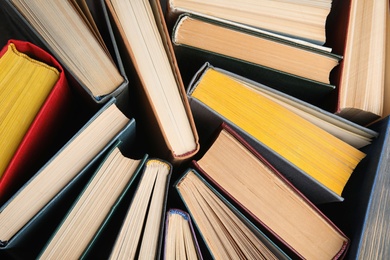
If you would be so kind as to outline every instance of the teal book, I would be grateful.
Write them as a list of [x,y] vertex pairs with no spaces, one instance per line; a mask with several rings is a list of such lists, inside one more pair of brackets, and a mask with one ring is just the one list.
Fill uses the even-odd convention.
[[120,149],[120,142],[118,142],[108,154],[94,174],[71,208],[65,216],[63,220],[46,244],[39,256],[40,259],[47,259],[63,257],[70,259],[75,259],[81,256],[103,224],[107,216],[111,214],[124,196],[131,186],[145,163],[147,155],[140,159],[134,159],[124,156]]
[[[0,208],[0,224],[1,234],[0,255],[7,254],[22,257],[35,257],[62,218],[67,209],[71,206],[76,194],[80,192],[103,156],[117,140],[133,140],[136,128],[135,119],[129,119],[115,106],[115,99],[112,99],[93,116],[49,161]],[[21,217],[14,218],[15,214]]]

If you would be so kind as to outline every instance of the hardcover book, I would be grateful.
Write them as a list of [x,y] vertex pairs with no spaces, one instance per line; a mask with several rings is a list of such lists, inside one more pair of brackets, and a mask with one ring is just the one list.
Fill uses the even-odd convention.
[[[343,201],[341,193],[353,170],[364,156],[360,150],[335,136],[288,107],[284,106],[275,99],[262,93],[256,86],[242,78],[238,78],[221,70],[216,70],[211,67],[203,69],[200,74],[195,76],[189,91],[190,101],[197,124],[201,133],[207,135],[207,130],[217,126],[222,122],[226,122],[242,135],[274,165],[283,174],[308,197],[315,203],[335,201]],[[326,143],[320,143],[326,139]],[[327,160],[337,160],[332,162]],[[346,163],[341,163],[344,159]],[[344,177],[340,177],[343,172]]]
[[[127,77],[124,72],[119,54],[115,48],[111,49],[115,52],[111,54],[104,41],[111,41],[111,45],[116,45],[113,34],[109,35],[108,39],[102,40],[100,33],[93,20],[87,18],[90,14],[88,9],[83,8],[75,1],[63,1],[55,3],[51,1],[37,2],[7,0],[0,3],[8,19],[12,25],[12,30],[17,31],[18,35],[50,51],[69,73],[71,82],[75,84],[82,95],[87,96],[90,102],[99,103],[104,103],[123,92],[128,84]],[[69,34],[78,34],[74,37],[68,37]],[[108,21],[108,17],[103,17]],[[81,1],[83,4],[87,1]],[[109,26],[108,22],[105,26]]]
[[[238,206],[240,210],[254,219],[256,223],[275,237],[275,241],[283,244],[293,252],[290,257],[295,258],[294,254],[303,259],[317,258],[330,259],[341,258],[345,255],[350,241],[338,227],[332,222],[313,204],[243,139],[232,129],[223,123],[215,139],[215,140],[201,158],[192,162],[196,170],[228,199]],[[177,184],[178,190],[185,189],[187,194],[191,194],[191,184],[183,185],[189,177],[185,176]],[[186,195],[185,201],[192,200]],[[211,202],[206,202],[211,206]]]

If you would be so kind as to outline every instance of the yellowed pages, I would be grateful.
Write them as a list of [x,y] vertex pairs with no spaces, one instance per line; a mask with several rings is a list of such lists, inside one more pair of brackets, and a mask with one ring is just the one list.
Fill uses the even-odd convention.
[[233,79],[210,68],[202,76],[192,94],[196,98],[229,120],[300,169],[336,193],[340,195],[353,170],[365,155],[357,149],[330,134],[294,113]]

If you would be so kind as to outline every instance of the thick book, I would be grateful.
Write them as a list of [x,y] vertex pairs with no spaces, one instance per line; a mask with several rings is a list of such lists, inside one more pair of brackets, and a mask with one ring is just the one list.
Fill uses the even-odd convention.
[[[48,1],[40,3],[32,2],[7,0],[0,3],[12,27],[10,29],[16,31],[18,35],[50,51],[69,73],[72,81],[77,87],[83,95],[88,97],[94,103],[105,103],[112,97],[117,96],[127,88],[128,82],[127,77],[124,72],[120,56],[116,48],[108,49],[104,42],[110,42],[110,46],[117,45],[111,32],[103,41],[98,28],[91,18],[91,13],[80,4],[75,1],[66,1],[56,2]],[[108,22],[104,28],[110,30]],[[102,18],[108,21],[108,16]],[[86,1],[80,1],[83,3],[87,6]],[[69,33],[75,37],[68,37]],[[45,6],[45,12],[41,6]]]
[[385,80],[387,67],[386,62],[387,49],[389,45],[388,32],[390,11],[389,10],[389,1],[385,0],[377,1],[353,0],[346,1],[334,1],[334,5],[333,10],[329,18],[328,31],[328,45],[332,47],[335,52],[343,56],[343,60],[335,71],[334,76],[334,81],[338,89],[337,104],[333,111],[339,115],[344,117],[359,124],[366,125],[389,114],[388,95],[390,85]]
[[189,213],[199,234],[200,240],[204,245],[202,253],[214,259],[225,259],[229,256],[233,259],[241,258],[246,259],[291,259],[291,258],[262,231],[251,221],[234,205],[216,189],[200,174],[195,170],[190,167],[177,182],[175,187],[186,209]]
[[317,4],[317,1],[292,1],[274,0],[276,1],[260,0],[255,2],[248,0],[238,2],[232,1],[203,0],[194,2],[190,0],[167,0],[167,9],[168,19],[173,20],[177,18],[178,14],[188,12],[204,16],[228,20],[247,25],[294,38],[300,39],[322,45],[326,42],[326,25],[327,19],[332,7],[332,0],[327,0]]
[[86,186],[65,216],[63,220],[46,244],[38,257],[40,259],[47,259],[60,258],[75,259],[81,256],[103,224],[106,218],[125,196],[131,185],[135,185],[134,181],[141,170],[147,158],[147,154],[142,158],[130,158],[124,155],[121,150],[122,143],[118,142],[110,151],[100,165]]
[[[31,42],[12,39],[7,41],[7,45],[13,43],[19,51],[39,61],[54,67],[59,71],[59,79],[55,84],[33,120],[11,159],[0,180],[0,205],[2,205],[50,159],[86,122],[97,110],[83,103],[79,97],[71,90],[66,77],[63,68],[53,56]],[[29,100],[27,105],[20,109],[29,109]],[[4,47],[0,55],[2,56],[7,47]],[[17,115],[13,121],[15,122]]]
[[[217,189],[228,199],[234,203],[244,212],[254,219],[257,224],[266,230],[276,238],[275,242],[280,242],[289,248],[294,255],[307,259],[316,258],[330,259],[341,258],[345,255],[350,241],[340,229],[332,222],[294,186],[282,175],[237,133],[226,124],[222,124],[220,129],[215,138],[201,158],[193,162],[195,169],[199,172]],[[181,185],[182,180],[177,185]]]
[[172,165],[166,161],[155,158],[150,158],[146,163],[136,190],[132,198],[119,232],[116,237],[115,243],[111,250],[110,257],[112,259],[130,258],[149,259],[160,259],[162,248],[164,223],[170,179],[172,171]]
[[295,41],[251,27],[225,20],[209,19],[205,17],[185,13],[178,18],[173,28],[172,35],[173,44],[193,48],[253,64],[256,66],[262,66],[313,81],[321,82],[323,84],[330,84],[330,73],[338,64],[342,57],[332,53],[330,49],[323,49],[310,45]]
[[156,1],[140,0],[135,1],[105,0],[107,8],[111,15],[122,54],[127,63],[128,75],[134,75],[134,92],[137,96],[137,100],[139,124],[146,131],[149,148],[157,157],[171,161],[175,163],[179,163],[192,157],[199,150],[198,138],[185,91],[176,63],[160,6]]
[[173,166],[169,162],[156,158],[152,158],[148,156],[135,182],[120,203],[116,204],[113,209],[104,221],[88,246],[79,259],[116,259],[121,258],[159,259],[162,254],[163,233],[165,216],[168,194],[168,189]]
[[197,237],[195,233],[191,218],[191,217],[186,211],[176,208],[172,208],[167,211],[166,216],[165,225],[164,242],[164,246],[163,259],[167,260],[174,259],[191,259],[195,260],[199,259],[203,259],[202,253],[199,246]]
[[[189,89],[190,102],[199,133],[207,140],[210,135],[222,122],[226,122],[243,135],[247,141],[259,151],[283,174],[309,198],[316,203],[335,201],[342,201],[342,190],[356,166],[364,156],[362,152],[347,142],[342,140],[326,130],[318,125],[293,110],[289,107],[285,107],[272,97],[267,97],[261,90],[266,88],[225,71],[207,66],[195,78]],[[331,120],[324,125],[330,125],[338,122],[350,129],[355,128],[361,134],[371,136],[366,141],[375,137],[375,132],[343,120],[338,120],[337,116],[318,110],[312,115],[327,118]],[[330,159],[342,160],[343,156],[352,156],[354,162],[348,170],[344,166],[348,164],[341,164],[339,169],[337,163],[329,162],[322,166],[313,164],[323,163]],[[212,94],[210,98],[203,95],[203,91],[195,93],[199,86],[203,86],[204,90],[218,89],[223,86],[223,90],[219,90],[217,94]],[[299,150],[299,156],[290,157],[283,153],[290,149],[294,153]],[[326,182],[321,176],[321,169],[331,170],[326,175]],[[308,129],[318,137],[309,141],[308,137],[313,138],[313,134],[309,134]],[[338,179],[342,171],[347,179]],[[261,96],[266,99],[254,101],[257,96]],[[335,151],[339,150],[339,158],[334,157]],[[328,151],[329,155],[324,155],[329,147],[336,148]],[[311,164],[313,170],[303,169]],[[328,142],[322,144],[317,142],[326,139]],[[302,108],[310,108],[301,102]],[[274,127],[278,123],[282,124],[274,129]],[[352,132],[347,134],[352,136],[356,134]],[[269,101],[272,106],[265,106]],[[340,151],[342,146],[347,150]],[[283,146],[287,149],[281,149],[279,145]],[[333,175],[336,179],[329,179]],[[301,133],[294,137],[297,132]],[[319,149],[316,153],[314,149]]]
[[14,43],[10,43],[1,50],[3,54],[0,58],[0,75],[1,89],[0,98],[1,102],[0,127],[0,144],[1,142],[0,156],[2,159],[0,163],[0,176],[2,175],[18,146],[44,102],[58,80],[60,75],[59,71],[54,67],[31,57],[24,53],[19,51]]
[[387,116],[369,127],[378,132],[379,135],[371,145],[362,149],[367,155],[356,169],[354,174],[345,189],[344,196],[346,200],[342,203],[332,203],[321,205],[320,209],[336,223],[345,233],[351,240],[351,244],[345,259],[387,259],[389,256],[389,245],[388,234],[390,230],[390,226],[388,221],[389,203],[389,191],[388,186],[390,174],[389,160],[390,154],[390,141],[389,137],[390,131],[390,118]]
[[[46,211],[52,204],[59,195],[78,175],[83,169],[97,160],[120,135],[125,134],[126,130],[131,128],[135,128],[135,121],[127,118],[123,114],[115,105],[115,99],[113,99],[103,107],[58,151],[27,183],[20,188],[18,192],[9,199],[0,209],[1,250],[6,250],[12,248],[15,240],[22,239],[24,231],[28,232],[29,223],[32,222]],[[13,217],[18,214],[18,218]]]
[[14,43],[9,43],[3,48],[0,60],[0,75],[1,89],[0,98],[1,102],[0,127],[0,144],[1,142],[0,156],[2,159],[0,163],[0,176],[2,175],[18,146],[47,97],[59,79],[60,73],[56,68],[31,57],[24,53],[19,51]]

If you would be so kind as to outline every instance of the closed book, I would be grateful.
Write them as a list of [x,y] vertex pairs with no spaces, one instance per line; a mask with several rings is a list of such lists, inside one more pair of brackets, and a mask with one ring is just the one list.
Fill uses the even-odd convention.
[[294,38],[303,40],[317,44],[322,46],[326,41],[326,27],[327,19],[332,7],[332,1],[327,0],[320,3],[304,1],[286,1],[274,0],[276,1],[261,0],[254,2],[248,0],[239,2],[231,1],[226,1],[222,2],[217,0],[209,1],[205,0],[194,2],[190,0],[167,0],[166,4],[168,20],[175,20],[178,15],[187,12],[209,17],[227,20],[247,25]]
[[[189,14],[183,14],[177,20],[172,33],[172,40],[174,44],[181,45],[228,57],[234,59],[262,66],[307,79],[325,84],[330,84],[330,73],[338,64],[342,57],[332,53],[330,49],[326,49],[292,40],[251,27],[225,20],[209,19],[205,17]],[[315,74],[311,69],[316,66]]]
[[134,182],[146,159],[147,155],[142,158],[130,158],[124,155],[120,149],[122,144],[121,142],[117,142],[111,149],[76,200],[46,244],[40,254],[38,258],[43,259],[49,259],[61,257],[72,259],[80,258],[97,232],[104,223],[106,218],[116,209],[116,207],[125,196],[131,185],[135,185]]
[[[53,202],[55,205],[55,200],[68,184],[72,182],[84,168],[95,162],[122,133],[125,134],[127,129],[135,129],[135,121],[127,118],[122,113],[115,105],[115,99],[113,99],[103,107],[60,149],[46,164],[1,207],[0,212],[1,232],[2,250],[6,250],[13,245],[13,240],[19,236],[23,236],[23,232],[28,230],[29,223],[40,216]],[[21,216],[14,219],[14,214]]]
[[192,162],[196,170],[228,199],[234,203],[242,211],[249,215],[257,224],[275,237],[275,241],[284,244],[292,253],[290,257],[298,256],[304,259],[319,258],[328,259],[341,258],[345,255],[350,241],[340,229],[331,221],[294,186],[238,134],[226,124],[222,125],[214,140],[201,158]]
[[141,174],[141,176],[136,188],[135,192],[127,206],[127,210],[125,216],[122,220],[120,229],[116,236],[115,242],[109,254],[109,259],[121,259],[125,258],[136,259],[159,259],[162,255],[162,246],[164,234],[164,224],[169,185],[172,172],[172,165],[166,161],[156,158],[151,158],[146,162]]
[[[83,124],[79,124],[94,110],[87,106],[78,104],[78,98],[73,94],[66,78],[64,70],[54,57],[44,50],[30,42],[11,39],[0,53],[1,57],[7,50],[8,46],[12,43],[18,51],[36,60],[44,63],[57,69],[59,73],[59,77],[42,103],[37,113],[33,115],[32,120],[21,140],[17,145],[12,157],[3,172],[0,181],[0,204],[2,204],[7,200],[34,174],[66,142],[68,138],[76,132],[75,128],[80,128]],[[30,103],[32,99],[28,98],[25,104],[19,107],[31,114],[32,110]],[[25,118],[27,113],[13,116],[13,122],[22,122],[27,126],[25,119],[21,121],[21,118]],[[34,90],[31,85],[27,85],[22,93],[28,93]],[[67,126],[66,130],[61,130],[66,124]],[[22,129],[21,125],[17,125],[18,129]],[[85,112],[78,111],[74,112],[79,109]],[[15,104],[21,103],[18,100]],[[2,111],[9,111],[5,109]]]
[[172,208],[167,211],[166,216],[165,226],[164,241],[164,250],[163,259],[180,259],[184,258],[189,259],[203,259],[202,255],[194,229],[192,222],[191,217],[188,212],[177,208]]
[[[300,159],[310,161],[306,166],[312,163],[323,162],[330,159],[336,159],[334,155],[335,150],[329,151],[329,156],[325,155],[325,146],[332,147],[331,140],[339,144],[334,144],[335,149],[339,149],[344,146],[351,152],[353,157],[359,158],[345,176],[350,176],[356,166],[365,155],[355,147],[328,132],[291,110],[279,104],[284,112],[279,114],[274,108],[267,111],[266,102],[257,100],[252,103],[256,95],[263,95],[254,86],[248,85],[244,78],[237,78],[221,70],[214,70],[216,76],[207,77],[207,68],[196,75],[189,90],[190,102],[200,133],[210,136],[210,129],[216,129],[221,122],[227,122],[260,152],[283,174],[309,198],[315,203],[321,203],[333,201],[342,201],[342,190],[348,179],[339,182],[339,177],[345,164],[340,164],[341,168],[334,171],[335,180],[326,184],[315,176],[323,169],[333,171],[328,165],[336,166],[338,164],[330,163],[324,168],[320,166],[314,166],[312,175],[279,152],[274,145],[280,141],[281,146],[288,145],[296,141],[290,148],[294,151],[299,151],[299,155],[293,159],[299,159],[313,143],[324,139],[326,135],[329,142],[324,146],[320,144],[314,145],[315,149],[322,147],[318,152],[310,152]],[[294,131],[294,135],[301,131],[295,138],[287,132],[292,131],[293,126],[299,119],[308,124],[309,128],[296,125],[300,130]],[[313,133],[322,135],[314,140],[309,142],[307,147],[304,144],[309,136],[314,137],[304,131],[312,127],[316,129]],[[208,88],[212,94],[212,87],[223,86],[222,90],[207,97]],[[198,96],[193,93],[202,86],[206,92],[200,91]],[[254,133],[258,133],[261,128],[265,131],[256,137]],[[283,124],[271,130],[273,124]],[[327,181],[332,174],[325,174]],[[237,91],[233,91],[233,85],[237,86]],[[286,134],[281,134],[281,130],[286,130]],[[340,156],[347,155],[341,151]],[[340,184],[339,190],[334,189]],[[233,82],[232,88],[227,88]],[[301,144],[306,148],[300,149]],[[323,155],[325,160],[319,159]],[[256,120],[259,116],[264,118]],[[293,116],[295,119],[289,122]],[[286,138],[285,142],[280,140]],[[244,88],[247,91],[241,92]],[[317,158],[312,160],[309,158]]]
[[149,150],[159,158],[165,159],[178,164],[191,158],[199,150],[198,137],[185,91],[177,65],[160,6],[157,1],[139,0],[135,1],[105,0],[108,10],[111,15],[118,40],[121,53],[126,61],[125,68],[134,81],[134,92],[137,98],[136,102],[138,109],[139,125],[144,129]]
[[[127,76],[124,73],[120,56],[116,48],[112,48],[108,49],[105,45],[105,41],[110,42],[110,46],[116,45],[113,35],[108,34],[104,40],[98,37],[100,29],[91,25],[91,20],[88,20],[85,13],[75,1],[65,1],[54,4],[50,1],[39,3],[27,3],[24,5],[18,1],[2,1],[1,5],[4,9],[8,19],[12,25],[11,30],[17,31],[17,35],[26,39],[50,51],[69,73],[70,79],[77,89],[92,103],[106,103],[112,96],[116,97],[126,89],[128,84]],[[107,20],[105,31],[109,30],[108,16],[102,18]],[[47,8],[45,12],[40,12],[42,5],[46,5]],[[78,34],[74,37],[66,37],[70,34]]]
[[334,1],[333,11],[328,20],[328,45],[332,47],[335,52],[343,56],[343,60],[335,71],[334,76],[334,81],[337,87],[337,103],[333,110],[334,112],[343,117],[362,125],[366,125],[389,115],[388,102],[389,82],[385,80],[387,74],[386,57],[389,44],[388,36],[389,18],[390,14],[389,7],[389,1],[385,0],[379,1],[367,1],[352,0],[348,1]]

